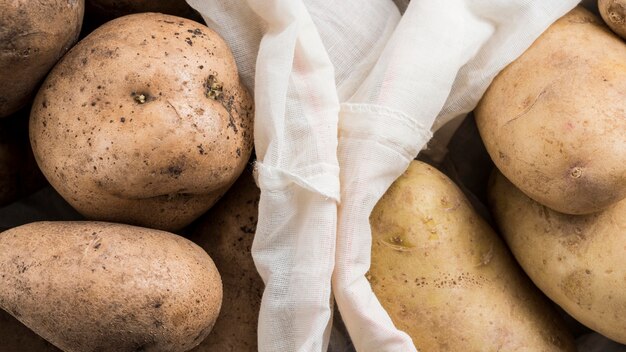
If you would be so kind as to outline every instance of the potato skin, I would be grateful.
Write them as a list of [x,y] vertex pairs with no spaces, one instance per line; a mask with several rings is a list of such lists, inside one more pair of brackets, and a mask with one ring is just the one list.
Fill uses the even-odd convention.
[[202,247],[211,256],[221,274],[224,292],[221,312],[211,333],[193,352],[211,352],[215,351],[252,352],[258,351],[257,342],[257,334],[258,320],[264,284],[256,269],[251,253],[251,249],[256,229],[260,191],[254,182],[251,173],[246,170],[223,198],[208,212],[201,218],[189,239]]
[[598,7],[600,14],[607,25],[617,34],[622,38],[626,38],[626,0],[598,0]]
[[476,119],[481,136],[489,153],[499,170],[528,196],[557,211],[572,214],[584,214],[599,211],[626,197],[626,120],[623,115],[626,110],[626,45],[605,27],[598,18],[582,8],[576,8],[555,23],[537,39],[527,51],[498,75],[484,95],[475,112]]
[[443,174],[426,164],[414,160],[405,173],[389,189],[376,206],[370,217],[372,232],[372,262],[368,277],[373,290],[397,327],[410,335],[419,351],[437,351],[575,351],[573,339],[564,328],[560,318],[554,309],[521,271],[502,242],[486,222],[479,217],[457,186]]
[[38,1],[16,0],[0,0],[0,83],[0,118],[9,116],[27,104],[32,97],[38,85],[53,66],[70,48],[77,40],[81,28],[84,12],[84,0],[52,0]]
[[95,222],[37,222],[11,229],[0,234],[0,299],[0,306],[37,333],[61,349],[68,352],[109,351],[187,351],[202,341],[211,330],[219,313],[222,296],[220,276],[211,259],[203,250],[190,241],[167,232],[119,224]]
[[225,192],[244,169],[252,150],[253,101],[240,83],[235,62],[227,45],[217,34],[201,24],[178,17],[152,13],[144,13],[118,18],[97,29],[73,48],[59,63],[48,76],[34,103],[30,123],[30,138],[38,164],[54,188],[77,210],[90,219],[119,222],[174,231],[184,227],[212,206]]
[[626,245],[626,199],[598,213],[587,215],[571,215],[559,213],[544,206],[527,197],[499,172],[491,178],[489,195],[492,212],[511,250],[525,271],[542,291],[578,321],[590,328],[620,343],[626,343],[626,268],[624,264],[624,257]]

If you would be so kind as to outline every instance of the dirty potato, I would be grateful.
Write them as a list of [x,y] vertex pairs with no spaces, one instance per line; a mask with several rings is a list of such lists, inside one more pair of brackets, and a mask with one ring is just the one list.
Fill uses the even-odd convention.
[[251,253],[251,249],[257,222],[260,191],[254,182],[251,173],[245,171],[225,196],[208,212],[200,220],[190,239],[203,248],[213,259],[222,277],[224,294],[221,313],[211,333],[193,352],[233,351],[242,352],[257,352],[257,332],[259,313],[264,286],[263,282],[256,269]]
[[626,98],[626,44],[605,27],[600,19],[582,8],[576,8],[548,28],[523,55],[504,69],[495,79],[474,112],[481,136],[492,159],[505,176],[531,198],[557,211],[572,214],[587,214],[606,208],[626,197]]
[[48,0],[36,1],[14,0],[0,0],[0,118],[9,116],[27,104],[34,94],[38,85],[53,66],[70,48],[77,40],[82,25],[84,10],[84,0]]
[[235,63],[229,48],[217,34],[201,24],[178,17],[152,13],[144,13],[118,18],[97,29],[73,48],[53,70],[44,83],[34,102],[30,123],[30,138],[38,164],[54,188],[77,210],[90,219],[120,222],[174,231],[182,228],[207,210],[221,197],[243,170],[251,153],[253,106],[252,99],[240,83]]
[[220,276],[211,259],[202,249],[188,240],[167,232],[119,224],[95,222],[39,222],[22,226],[0,233],[0,306],[35,332],[62,350],[68,352],[84,352],[187,351],[199,344],[212,329],[220,309],[222,290]]
[[501,174],[497,172],[490,182],[489,198],[493,214],[511,250],[525,271],[540,289],[578,321],[608,337],[626,345],[626,267],[623,262],[626,251],[626,199],[600,212],[587,215],[570,215],[559,213],[546,207],[527,197]]
[[522,272],[503,243],[490,227],[473,209],[461,191],[452,181],[429,165],[414,160],[405,173],[389,189],[378,203],[370,216],[372,232],[372,260],[368,278],[376,295],[396,326],[410,335],[418,350],[432,352],[465,351],[469,352],[500,351],[576,351],[573,341],[557,313],[547,300]]

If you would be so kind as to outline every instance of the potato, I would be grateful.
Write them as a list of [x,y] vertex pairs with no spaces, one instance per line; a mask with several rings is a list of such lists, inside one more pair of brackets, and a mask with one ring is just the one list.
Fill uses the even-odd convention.
[[436,351],[575,351],[573,339],[566,330],[560,317],[544,296],[537,290],[519,268],[502,242],[485,221],[476,213],[460,190],[452,181],[429,165],[414,160],[405,173],[389,189],[375,207],[370,217],[372,232],[372,260],[368,278],[376,295],[396,326],[410,336],[418,350],[431,352]]
[[616,33],[623,38],[626,38],[626,0],[598,0],[598,8],[601,15],[606,24]]
[[4,352],[59,352],[61,351],[22,324],[16,319],[5,311],[0,309],[0,350]]
[[623,262],[626,246],[626,199],[601,212],[589,215],[569,215],[556,212],[534,201],[526,196],[501,174],[496,174],[490,182],[490,202],[494,216],[513,253],[526,272],[539,288],[573,317],[588,327],[620,343],[626,343],[626,267]]
[[48,76],[34,103],[30,123],[31,142],[37,162],[50,183],[73,207],[90,219],[119,222],[174,231],[184,227],[212,206],[239,176],[248,161],[252,149],[253,101],[239,80],[236,65],[228,46],[216,33],[196,22],[164,14],[145,13],[118,18],[97,29],[73,48],[59,63]]
[[40,82],[59,59],[77,40],[81,28],[84,11],[84,0],[54,0],[30,1],[0,0],[0,83],[0,118],[8,116],[17,111],[28,103]]
[[626,45],[605,27],[598,18],[582,8],[576,8],[555,23],[521,56],[497,76],[483,97],[475,112],[477,123],[485,145],[494,162],[506,177],[531,198],[557,211],[573,214],[584,214],[598,211],[626,198],[626,120],[623,115],[626,110]]
[[264,284],[256,269],[251,253],[251,248],[257,224],[260,192],[249,172],[245,171],[228,193],[206,214],[201,218],[190,239],[203,248],[212,258],[221,274],[224,292],[221,313],[211,333],[193,352],[233,351],[240,352],[257,352],[257,330],[259,313]]
[[36,222],[0,233],[0,306],[27,326],[59,348],[66,352],[111,351],[187,351],[199,344],[212,329],[220,309],[222,290],[220,276],[211,259],[202,249],[188,240],[166,232],[119,224],[96,222]]

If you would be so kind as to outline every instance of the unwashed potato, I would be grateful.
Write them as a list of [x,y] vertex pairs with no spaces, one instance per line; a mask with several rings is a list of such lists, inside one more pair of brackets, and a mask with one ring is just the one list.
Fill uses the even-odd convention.
[[396,326],[410,336],[419,351],[437,352],[464,351],[468,352],[503,351],[575,351],[573,339],[565,329],[560,317],[548,301],[532,284],[517,265],[503,243],[490,227],[473,209],[463,194],[453,182],[441,173],[425,163],[413,161],[405,173],[389,189],[378,203],[370,216],[372,232],[372,260],[368,278],[376,295]]
[[145,13],[122,17],[103,25],[75,46],[50,73],[36,97],[30,119],[30,137],[37,163],[54,188],[77,210],[90,219],[120,222],[174,231],[184,227],[212,206],[225,192],[244,169],[252,150],[253,100],[240,83],[235,62],[227,45],[215,32],[196,22],[164,14]]
[[506,177],[531,198],[557,211],[573,214],[592,213],[608,207],[626,197],[626,98],[626,45],[603,25],[599,19],[582,8],[576,8],[555,23],[540,36],[528,50],[499,74],[488,89],[475,111],[476,120],[485,145],[494,162]]
[[0,233],[0,306],[35,332],[65,352],[113,351],[117,352],[154,351],[187,351],[199,344],[211,331],[220,309],[222,290],[220,276],[211,259],[202,249],[188,240],[167,232],[119,224],[95,222],[37,222]]
[[598,8],[601,15],[606,24],[616,33],[623,38],[626,38],[626,0],[598,0]]
[[41,337],[25,326],[12,316],[0,308],[0,350],[4,352],[60,352],[60,350]]
[[249,172],[245,171],[225,196],[208,212],[201,218],[190,239],[207,251],[215,263],[222,277],[224,293],[221,313],[211,333],[193,352],[231,351],[236,352],[257,352],[257,330],[259,313],[264,284],[256,269],[251,253],[251,248],[257,224],[260,192]]
[[490,181],[490,202],[494,216],[511,250],[525,271],[539,288],[573,317],[588,327],[616,341],[626,344],[626,267],[624,263],[626,251],[626,199],[601,212],[589,215],[569,215],[556,212],[534,201],[526,196],[503,176],[498,173]]
[[37,1],[15,0],[0,0],[0,118],[8,116],[25,106],[32,97],[38,85],[48,72],[61,57],[76,42],[81,28],[84,11],[84,0],[45,0]]

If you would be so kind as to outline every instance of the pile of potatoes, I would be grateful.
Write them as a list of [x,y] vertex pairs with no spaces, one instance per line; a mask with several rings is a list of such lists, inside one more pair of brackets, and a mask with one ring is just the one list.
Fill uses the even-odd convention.
[[[0,0],[0,78],[7,83],[0,88],[0,200],[3,206],[24,197],[49,183],[86,221],[39,221],[0,232],[0,351],[256,351],[258,313],[264,286],[251,257],[260,193],[247,166],[252,155],[254,103],[241,82],[229,47],[184,1],[45,0],[32,3]],[[441,164],[413,161],[406,172],[389,189],[371,213],[372,245],[371,268],[366,277],[396,326],[410,335],[419,351],[576,351],[574,336],[559,307],[583,325],[626,345],[626,268],[623,264],[626,244],[626,44],[596,16],[579,7],[552,25],[529,49],[496,77],[473,113],[485,150],[497,168],[489,179],[456,184],[459,175]],[[619,1],[599,1],[599,12],[616,34],[625,34],[624,9]],[[480,201],[488,203],[489,211],[480,213]],[[484,189],[469,189],[469,185],[483,184]]]
[[[86,221],[40,221],[12,228],[0,234],[0,351],[197,351],[256,350],[256,323],[263,285],[249,253],[255,228],[259,192],[247,167],[252,151],[254,105],[251,96],[239,79],[236,64],[228,46],[183,0],[155,2],[149,1],[51,0],[32,2],[0,0],[1,43],[0,78],[5,83],[0,89],[0,201],[4,205],[25,197],[49,183]],[[232,191],[214,209],[210,209],[232,187]]]

